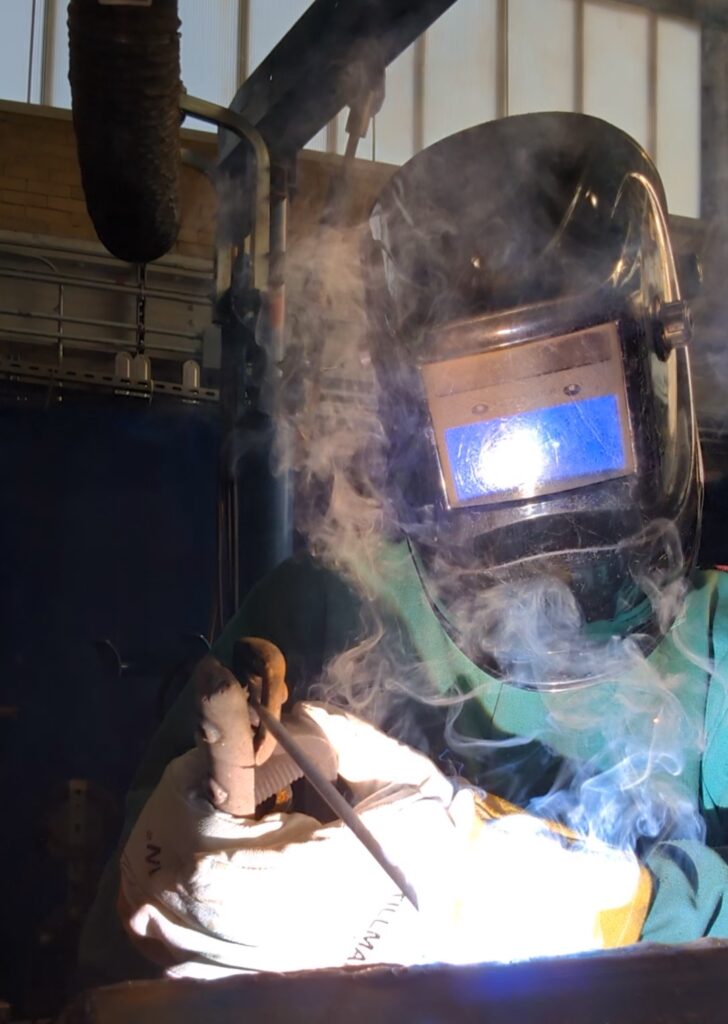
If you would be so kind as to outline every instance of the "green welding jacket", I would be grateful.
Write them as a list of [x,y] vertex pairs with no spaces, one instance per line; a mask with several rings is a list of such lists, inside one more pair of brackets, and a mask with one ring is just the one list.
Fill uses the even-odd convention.
[[[407,688],[432,693],[456,690],[475,694],[463,713],[463,730],[475,739],[493,740],[488,757],[481,757],[478,784],[499,796],[523,805],[552,789],[564,765],[590,764],[594,772],[608,773],[615,754],[604,725],[609,716],[623,715],[620,730],[630,732],[629,702],[620,704],[614,684],[605,681],[590,687],[588,710],[575,694],[530,692],[505,684],[481,671],[453,643],[427,600],[406,544],[385,544],[361,574],[366,601],[344,579],[306,556],[286,561],[254,588],[215,644],[214,653],[229,665],[235,640],[254,635],[274,642],[287,660],[289,688],[296,697],[306,696],[333,658],[354,647],[380,625],[380,651],[394,667],[407,665]],[[659,674],[671,696],[666,707],[673,720],[673,748],[659,760],[655,785],[676,786],[700,812],[707,827],[707,842],[685,839],[658,842],[645,857],[653,882],[652,901],[641,936],[644,941],[685,942],[706,936],[728,938],[728,866],[720,852],[728,837],[728,573],[694,573],[684,610],[647,662]],[[117,917],[118,865],[114,859],[108,865],[81,939],[81,984],[100,984],[154,973],[127,940]],[[151,743],[128,794],[122,845],[169,761],[193,747],[196,716],[194,695],[189,684],[170,710]],[[430,746],[443,720],[433,722],[415,701],[397,706],[392,730],[410,743]],[[418,723],[405,732],[395,727],[410,717]]]

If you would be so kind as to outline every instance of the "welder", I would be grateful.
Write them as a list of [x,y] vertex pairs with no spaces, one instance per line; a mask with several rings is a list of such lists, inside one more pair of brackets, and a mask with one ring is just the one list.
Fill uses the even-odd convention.
[[[437,142],[396,172],[372,211],[363,259],[372,364],[376,372],[383,449],[363,480],[361,459],[347,486],[379,504],[379,530],[356,543],[318,545],[317,557],[302,556],[282,564],[252,592],[216,644],[213,655],[229,666],[235,640],[251,635],[275,642],[287,660],[291,700],[313,694],[343,703],[490,792],[640,855],[653,880],[642,940],[668,942],[728,935],[728,870],[718,850],[726,840],[728,797],[726,577],[696,570],[702,499],[701,463],[689,372],[690,313],[683,299],[668,232],[665,192],[653,163],[636,142],[610,124],[581,114],[530,114],[483,124]],[[169,761],[193,747],[197,714],[193,689],[187,687],[156,735],[129,794],[126,837]],[[82,956],[99,978],[138,974],[113,911],[119,868],[111,864],[86,929]]]

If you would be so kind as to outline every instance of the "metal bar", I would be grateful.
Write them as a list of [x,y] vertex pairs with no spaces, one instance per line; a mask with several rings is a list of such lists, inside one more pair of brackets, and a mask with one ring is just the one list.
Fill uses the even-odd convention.
[[[120,262],[107,253],[100,251],[100,247],[90,242],[77,239],[45,236],[33,236],[31,241],[26,241],[28,234],[23,232],[8,231],[0,226],[0,255],[16,255],[34,258],[37,250],[52,252],[55,259],[63,259],[70,255],[77,262],[83,262],[88,268],[106,270],[118,276],[120,268]],[[192,257],[184,257],[175,252],[155,262],[149,269],[155,276],[164,277],[198,279],[209,278],[209,269],[212,263],[212,258]]]
[[[286,158],[301,148],[343,108],[351,102],[351,87],[358,77],[350,72],[366,59],[374,72],[384,69],[456,0],[346,0],[315,0],[299,20],[240,88],[231,106],[259,130],[275,158]],[[221,154],[224,160],[239,148],[232,140],[226,140]]]
[[[16,252],[13,250],[7,250],[3,247],[0,251],[0,255],[8,254],[21,256],[22,258],[36,260],[49,267],[52,272],[57,275],[58,271],[57,268],[51,260],[40,254],[36,253]],[[2,268],[0,268],[0,276],[2,273]]]
[[31,13],[31,22],[29,46],[28,65],[27,88],[26,98],[28,103],[31,103],[33,70],[33,61],[35,40],[36,22],[36,16],[37,0],[32,0]]
[[64,286],[60,283],[58,291],[58,306],[57,329],[57,356],[59,367],[63,360],[63,331],[64,323],[63,319],[64,315]]
[[138,283],[138,290],[136,304],[136,348],[137,354],[143,354],[145,350],[146,308],[145,283],[146,265],[139,265],[137,269]]
[[232,568],[232,608],[233,614],[240,606],[240,526],[240,501],[239,482],[237,478],[230,482],[231,507],[230,524],[230,540],[231,550],[236,553]]
[[584,58],[585,36],[585,21],[584,0],[575,0],[574,15],[574,44],[575,48],[574,61],[574,111],[578,113],[584,113],[584,74],[585,62]]
[[325,802],[350,829],[402,892],[417,911],[419,909],[417,896],[401,870],[387,856],[382,847],[351,806],[302,749],[285,727],[269,710],[258,702],[252,688],[247,688],[249,703],[258,713],[260,720],[304,773],[307,779]]
[[718,28],[705,28],[701,34],[701,180],[700,213],[703,218],[720,222],[728,219],[728,134],[722,128],[728,117],[728,32]]
[[333,118],[329,123],[326,130],[326,151],[330,153],[338,153],[338,116]]
[[[71,324],[100,327],[104,327],[121,330],[137,334],[137,324],[68,316],[62,315],[60,320],[64,324]],[[4,308],[0,308],[0,315],[12,316],[25,320],[51,320],[60,321],[56,313],[26,312]],[[200,333],[151,327],[147,324],[145,334],[150,335],[159,335],[196,341],[200,340]]]
[[186,390],[182,385],[153,379],[148,383],[142,383],[121,379],[109,374],[105,375],[83,371],[63,370],[53,367],[28,366],[11,362],[7,363],[0,360],[0,380],[33,385],[39,383],[60,385],[65,388],[73,389],[100,388],[107,390],[112,390],[115,394],[146,398],[150,400],[156,396],[171,397],[189,404],[216,403],[219,399],[219,393],[216,389],[202,388],[195,390]]
[[268,256],[270,240],[270,161],[267,146],[261,134],[241,115],[232,110],[183,93],[180,99],[180,109],[199,119],[228,129],[253,150],[255,161],[255,204],[251,237],[252,287],[264,291],[268,284]]
[[[111,339],[107,337],[74,335],[65,333],[64,338],[64,343],[74,342],[73,348],[98,350],[98,346],[107,347],[117,352],[120,342],[116,339]],[[17,337],[30,337],[56,345],[57,341],[57,332],[52,333],[21,328],[12,328],[0,326],[0,338],[11,341]],[[190,350],[185,350],[175,347],[158,344],[153,346],[147,343],[145,354],[153,357],[155,353],[164,354],[177,354],[181,357],[189,358]]]
[[507,116],[509,104],[509,92],[508,35],[508,0],[498,0],[496,33],[497,39],[496,64],[496,107],[497,117],[501,118]]
[[275,565],[292,554],[293,532],[293,517],[292,442],[285,415],[280,415],[280,368],[285,356],[285,266],[287,235],[288,187],[287,175],[283,169],[278,169],[272,196],[271,210],[270,261],[270,285],[268,293],[268,335],[266,349],[269,353],[271,369],[269,373],[270,401],[271,411],[276,422],[279,449],[283,456],[283,468],[274,479],[274,531],[273,558]]
[[424,148],[425,142],[424,137],[425,113],[424,109],[425,97],[426,51],[426,33],[422,33],[415,42],[413,66],[414,83],[413,88],[413,153],[417,153]]
[[175,393],[197,395],[210,399],[219,397],[219,391],[213,388],[201,387],[192,389],[186,388],[183,384],[159,379],[145,382],[120,377],[114,373],[105,373],[94,370],[63,368],[47,364],[32,363],[21,360],[0,356],[0,375],[17,377],[22,376],[35,379],[49,379],[71,382],[95,382],[100,385],[115,383],[147,392],[151,386]]
[[648,112],[647,149],[648,154],[655,160],[657,156],[657,93],[658,71],[658,56],[657,52],[658,40],[658,15],[651,11],[648,15],[648,21],[647,88],[647,108]]
[[53,97],[51,88],[54,59],[56,12],[56,0],[45,0],[44,17],[40,95],[41,104],[51,105]]
[[[244,391],[234,386],[245,377],[243,358],[238,329],[225,302],[220,302],[233,287],[238,253],[249,247],[251,273],[246,285],[262,294],[269,317],[275,312],[270,285],[272,256],[271,237],[277,230],[272,224],[271,169],[268,148],[261,134],[243,116],[228,108],[218,106],[185,94],[180,101],[180,108],[189,114],[229,130],[239,139],[243,160],[228,171],[231,181],[245,181],[252,149],[254,174],[252,207],[249,212],[251,228],[229,241],[223,240],[218,232],[215,254],[216,294],[217,298],[215,314],[222,324],[222,365],[223,387],[221,395],[223,430],[233,429],[244,403]],[[225,479],[226,470],[221,466],[221,517],[218,530],[219,565],[228,570],[228,579],[219,578],[219,590],[222,598],[220,612],[223,623],[229,615],[224,602],[230,596],[236,608],[240,589],[239,511],[236,480]],[[279,529],[275,536],[276,544],[280,538]]]
[[[75,263],[82,263],[91,270],[112,273],[115,277],[119,277],[119,261],[111,257],[93,251],[83,243],[78,246],[68,243],[72,240],[57,238],[49,239],[41,243],[13,242],[9,237],[13,233],[0,229],[0,257],[15,257],[43,260],[56,273],[60,273],[57,266],[40,253],[51,252],[56,260],[65,260],[70,257]],[[150,268],[156,276],[176,279],[181,278],[195,280],[207,279],[211,260],[200,261],[200,267],[193,267],[178,263],[170,262],[166,265],[159,260]],[[127,267],[129,278],[133,268]],[[218,166],[213,160],[212,167]],[[80,281],[85,279],[73,278]]]
[[247,79],[249,71],[250,13],[250,0],[238,0],[238,23],[237,46],[237,80],[238,86]]
[[[5,277],[27,281],[33,281],[57,285],[61,283],[67,286],[114,292],[137,296],[139,289],[135,286],[129,286],[85,280],[80,278],[62,277],[39,274],[35,272],[23,272],[4,268],[0,268],[0,278]],[[146,289],[146,298],[155,298],[197,305],[207,305],[211,302],[208,296],[195,297],[194,295],[156,289]]]

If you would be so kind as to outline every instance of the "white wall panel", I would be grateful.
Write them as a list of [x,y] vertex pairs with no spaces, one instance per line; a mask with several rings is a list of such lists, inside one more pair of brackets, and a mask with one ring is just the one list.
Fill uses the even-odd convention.
[[700,212],[700,152],[701,140],[700,109],[701,43],[700,27],[685,21],[660,17],[658,21],[657,48],[657,146],[656,161],[665,185],[670,212],[697,218]]
[[217,0],[213,3],[202,3],[198,0],[178,0],[178,10],[181,23],[181,68],[183,84],[190,94],[218,104],[229,105],[237,89],[238,21],[238,0]]
[[456,131],[495,117],[497,97],[497,7],[496,0],[459,0],[427,31],[425,45],[424,144],[428,145]]
[[28,80],[30,57],[30,47],[32,20],[32,0],[2,0],[0,28],[0,98],[8,100],[23,101],[28,100]]
[[29,101],[36,104],[43,102],[42,88],[44,73],[45,24],[46,18],[46,4],[38,0],[35,6],[35,27],[32,40],[31,77],[31,84]]
[[382,162],[401,164],[407,161],[414,153],[414,45],[410,45],[386,70],[386,94],[383,106],[376,118],[375,145],[375,159]]
[[574,109],[575,43],[575,4],[573,0],[508,0],[508,113],[515,114],[547,110],[570,111]]
[[586,113],[601,117],[626,131],[645,147],[648,140],[648,14],[625,4],[586,2],[584,16],[584,109]]

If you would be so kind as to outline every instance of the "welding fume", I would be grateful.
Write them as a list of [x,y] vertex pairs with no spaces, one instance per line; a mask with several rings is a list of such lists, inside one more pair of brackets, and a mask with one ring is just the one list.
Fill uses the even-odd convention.
[[[381,963],[405,964],[458,963],[619,946],[637,940],[651,890],[649,876],[633,855],[562,831],[440,773],[429,758],[330,704],[300,700],[283,718],[285,733],[356,808],[356,816],[391,861],[407,873],[400,883],[358,841],[345,816],[333,822],[325,804],[314,805],[300,764],[263,732],[240,683],[253,683],[234,654],[237,677],[211,656],[199,664],[195,678],[203,725],[199,747],[172,761],[137,821],[122,856],[119,909],[136,946],[175,977],[216,978],[241,970],[287,971]],[[263,640],[249,639],[238,643],[259,653],[255,679],[261,690],[284,692],[281,652]],[[497,877],[518,865],[519,888],[501,901],[475,883],[483,872]],[[522,863],[525,849],[554,879],[548,887]],[[523,922],[529,929],[524,947]]]
[[[728,842],[727,585],[723,574],[696,566],[702,503],[702,470],[689,370],[690,311],[681,294],[662,183],[654,165],[636,141],[602,120],[578,114],[546,113],[503,118],[460,132],[425,149],[392,175],[348,254],[365,296],[359,307],[367,341],[355,352],[347,335],[328,364],[338,374],[348,358],[368,368],[377,403],[368,428],[353,419],[334,431],[302,403],[285,407],[285,429],[302,439],[293,468],[317,500],[300,502],[299,525],[309,550],[281,564],[250,593],[157,731],[128,796],[126,827],[86,925],[80,954],[86,977],[97,983],[158,973],[207,978],[243,971],[391,964],[507,961],[651,941],[669,943],[728,936],[728,869],[718,850]],[[330,262],[340,283],[348,265],[334,242]],[[352,809],[365,839],[345,823]],[[332,789],[349,807],[339,815]]]

